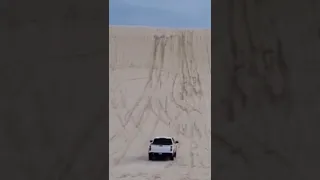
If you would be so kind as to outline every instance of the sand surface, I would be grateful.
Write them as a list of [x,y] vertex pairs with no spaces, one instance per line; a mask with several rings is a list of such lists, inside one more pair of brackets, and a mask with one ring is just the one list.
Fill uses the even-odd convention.
[[[109,103],[110,111],[109,120],[110,128],[109,137],[109,151],[110,179],[133,180],[161,179],[166,180],[211,180],[210,170],[211,166],[211,143],[210,115],[211,67],[211,59],[210,48],[211,36],[209,30],[189,30],[161,29],[142,27],[126,27],[112,26],[110,30],[109,39],[109,80],[110,84],[109,95]],[[176,161],[148,161],[147,154],[149,140],[153,137],[159,135],[173,136],[180,141]]]

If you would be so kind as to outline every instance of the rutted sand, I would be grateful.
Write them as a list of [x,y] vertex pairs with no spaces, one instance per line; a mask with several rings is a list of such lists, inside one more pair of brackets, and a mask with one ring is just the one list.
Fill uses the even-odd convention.
[[[110,179],[137,180],[151,179],[182,180],[192,179],[207,180],[211,179],[210,168],[211,164],[210,149],[211,130],[210,119],[211,63],[210,46],[211,36],[209,30],[189,30],[155,29],[144,27],[110,27],[109,42],[110,52],[109,61],[110,99],[109,103],[110,111],[109,121],[110,125],[109,139]],[[176,161],[151,162],[147,161],[147,150],[149,139],[157,135],[164,135],[173,136],[180,141],[177,157]]]

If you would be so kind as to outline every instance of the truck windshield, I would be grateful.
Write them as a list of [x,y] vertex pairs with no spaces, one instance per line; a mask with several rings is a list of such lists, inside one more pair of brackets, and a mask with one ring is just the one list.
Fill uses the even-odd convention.
[[152,144],[157,145],[172,145],[172,140],[167,138],[157,138],[156,140],[155,138]]

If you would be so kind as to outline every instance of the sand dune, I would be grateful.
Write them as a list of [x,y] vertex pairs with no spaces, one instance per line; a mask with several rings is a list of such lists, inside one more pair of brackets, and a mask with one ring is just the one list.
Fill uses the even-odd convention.
[[[109,78],[110,82],[109,97],[110,114],[109,151],[110,179],[137,180],[151,179],[182,180],[192,179],[207,180],[211,179],[210,168],[210,142],[211,136],[210,121],[211,61],[210,46],[211,36],[209,30],[187,30],[159,29],[143,27],[122,27],[112,26],[110,30],[109,39]],[[173,136],[180,141],[177,157],[176,161],[151,162],[147,161],[147,149],[149,141],[152,136],[163,135]]]

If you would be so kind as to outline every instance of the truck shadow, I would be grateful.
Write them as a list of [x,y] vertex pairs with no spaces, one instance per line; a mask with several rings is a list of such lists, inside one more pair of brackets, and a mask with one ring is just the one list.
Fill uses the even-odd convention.
[[157,157],[157,158],[153,160],[149,160],[147,155],[143,156],[139,156],[131,157],[127,157],[123,159],[122,160],[120,164],[130,164],[139,163],[156,162],[154,163],[159,162],[164,162],[169,161],[169,159],[164,157]]

